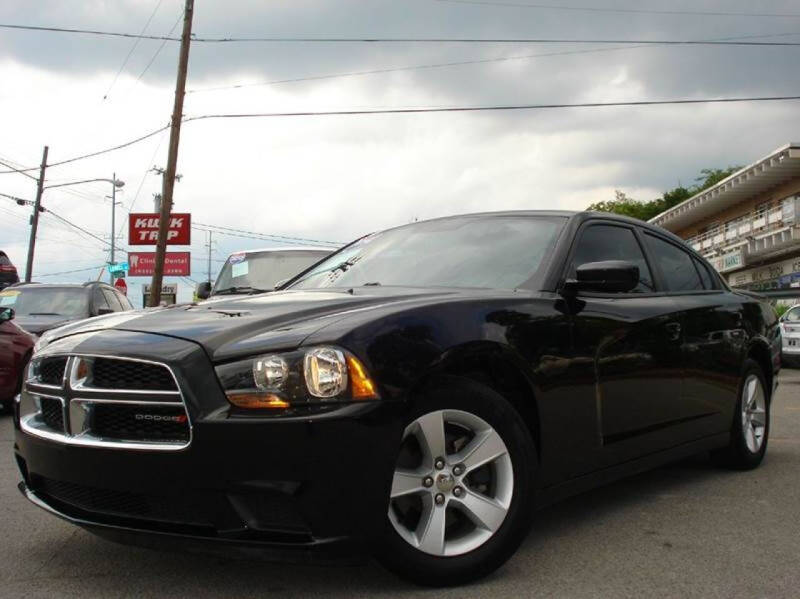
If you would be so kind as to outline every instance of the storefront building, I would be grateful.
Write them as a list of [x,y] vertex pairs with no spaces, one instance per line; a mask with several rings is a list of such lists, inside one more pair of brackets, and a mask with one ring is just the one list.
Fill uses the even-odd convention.
[[789,143],[764,158],[744,168],[710,188],[690,198],[648,221],[679,235],[710,261],[718,271],[724,275],[731,286],[760,291],[790,291],[796,289],[800,296],[800,143]]

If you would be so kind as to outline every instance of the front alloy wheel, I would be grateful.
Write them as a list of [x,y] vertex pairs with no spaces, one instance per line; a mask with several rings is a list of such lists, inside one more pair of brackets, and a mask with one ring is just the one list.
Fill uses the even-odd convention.
[[434,556],[455,556],[474,550],[486,542],[502,524],[508,512],[514,489],[513,469],[507,447],[498,433],[485,421],[476,415],[460,410],[437,410],[415,419],[405,430],[399,460],[394,473],[389,506],[389,518],[397,533],[414,548]]
[[397,574],[420,584],[435,586],[463,584],[489,574],[510,558],[527,534],[533,511],[533,483],[538,463],[529,425],[506,399],[487,386],[463,378],[444,376],[420,392],[414,400],[405,422],[387,500],[388,510],[386,525],[377,553],[382,563]]

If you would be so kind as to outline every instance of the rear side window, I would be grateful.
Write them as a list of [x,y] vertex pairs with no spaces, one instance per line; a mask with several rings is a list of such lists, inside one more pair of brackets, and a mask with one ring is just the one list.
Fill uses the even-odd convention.
[[113,291],[109,289],[103,288],[103,292],[109,305],[114,312],[122,311],[123,309],[116,295]]
[[700,275],[704,288],[708,290],[718,289],[718,285],[713,274],[709,270],[708,266],[699,260],[693,258],[696,267]]
[[639,269],[639,283],[632,293],[648,293],[654,290],[653,280],[646,259],[632,230],[625,227],[610,225],[590,225],[583,230],[577,245],[570,269],[570,276],[574,278],[577,267],[585,263],[598,262],[610,260],[623,260],[631,262],[637,265]]
[[123,311],[133,310],[133,306],[126,296],[120,292],[115,291],[116,296],[120,303]]
[[98,311],[102,309],[111,309],[110,305],[109,305],[105,295],[103,293],[101,288],[96,287],[93,292],[93,298],[94,310]]
[[11,262],[7,255],[3,253],[0,253],[0,266],[7,266],[11,265]]
[[695,262],[689,253],[668,242],[646,233],[645,237],[648,248],[663,276],[666,290],[678,292],[704,290],[704,286],[695,266]]

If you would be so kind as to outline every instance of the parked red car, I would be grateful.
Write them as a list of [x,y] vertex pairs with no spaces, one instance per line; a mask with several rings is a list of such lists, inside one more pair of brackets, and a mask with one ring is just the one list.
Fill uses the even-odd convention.
[[1,290],[9,285],[19,282],[19,279],[16,267],[12,263],[5,252],[0,251],[0,290]]
[[13,323],[14,311],[10,308],[0,308],[0,401],[4,410],[10,409],[15,395],[19,392],[24,368],[31,355],[36,338]]

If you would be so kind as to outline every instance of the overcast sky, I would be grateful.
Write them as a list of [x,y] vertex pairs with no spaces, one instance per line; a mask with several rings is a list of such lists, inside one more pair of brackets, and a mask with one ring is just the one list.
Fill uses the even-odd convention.
[[[691,184],[701,168],[746,164],[799,137],[798,102],[581,109],[480,113],[283,118],[200,121],[183,126],[174,210],[192,212],[194,221],[277,235],[344,242],[369,232],[419,219],[466,212],[507,209],[582,209],[594,201],[612,199],[615,188],[645,201],[680,183]],[[598,102],[708,97],[797,95],[800,47],[658,46],[631,48],[569,44],[324,44],[277,43],[195,44],[191,51],[185,115],[366,108]],[[716,39],[765,35],[764,40],[800,42],[800,3],[788,0],[688,0],[665,3],[652,0],[541,0],[560,9],[423,0],[225,0],[196,0],[194,30],[197,36],[539,37],[581,39]],[[46,143],[53,162],[123,143],[167,124],[171,113],[178,44],[142,40],[119,72],[134,40],[0,29],[0,160],[27,167],[37,166]],[[179,35],[183,0],[4,0],[0,5],[0,22],[139,33],[158,5],[146,33]],[[150,211],[161,179],[147,169],[166,165],[166,133],[116,152],[48,170],[48,184],[116,175],[126,182],[117,216],[120,243],[126,248],[127,234],[122,224],[128,211]],[[101,244],[47,217],[42,220],[33,279],[80,282],[95,277],[108,256]],[[44,192],[44,205],[101,237],[110,235],[110,184],[89,184]],[[29,211],[0,197],[0,246],[24,272]],[[637,10],[793,14],[799,17],[696,15],[564,10],[583,6]],[[215,234],[214,270],[231,251],[274,244]],[[18,174],[0,174],[0,192],[33,200],[36,183]],[[193,280],[206,278],[205,234],[193,231]],[[129,295],[139,303],[143,279],[133,279]],[[191,284],[182,280],[180,300],[191,298]],[[320,78],[331,75],[390,69],[382,73]],[[84,268],[93,270],[58,276],[42,275]]]

